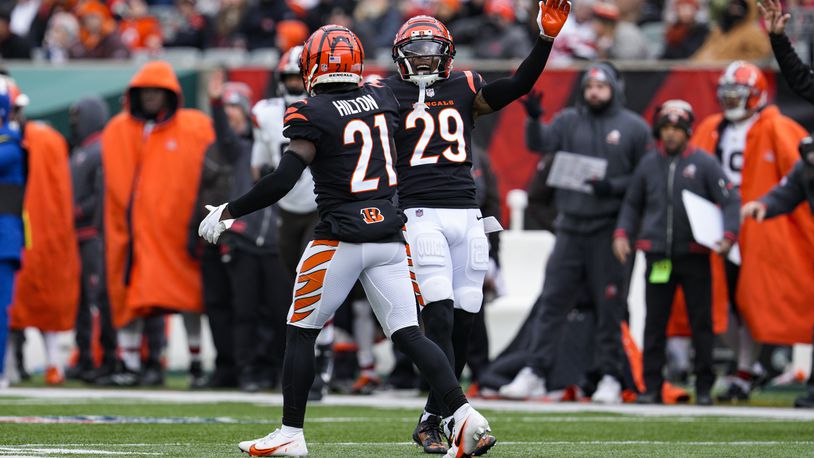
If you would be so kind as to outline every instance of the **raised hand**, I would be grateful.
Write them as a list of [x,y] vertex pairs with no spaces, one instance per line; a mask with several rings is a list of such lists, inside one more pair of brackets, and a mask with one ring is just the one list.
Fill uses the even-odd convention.
[[779,0],[761,0],[756,4],[762,16],[769,32],[777,35],[784,34],[786,25],[790,18],[790,14],[782,12],[782,6]]
[[571,2],[568,0],[544,0],[539,2],[539,10],[537,18],[537,23],[540,30],[540,36],[546,40],[553,41],[560,32],[564,25],[571,11]]
[[226,79],[225,72],[223,69],[215,69],[212,73],[209,79],[208,84],[208,94],[210,98],[214,100],[219,99],[223,96],[225,79]]
[[529,117],[534,119],[538,119],[544,112],[541,104],[543,96],[543,91],[538,91],[532,90],[521,101]]

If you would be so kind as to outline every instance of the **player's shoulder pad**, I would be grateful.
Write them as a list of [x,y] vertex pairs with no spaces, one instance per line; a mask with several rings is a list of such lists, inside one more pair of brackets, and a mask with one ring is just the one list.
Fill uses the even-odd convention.
[[457,80],[465,81],[470,91],[476,94],[485,85],[485,81],[479,73],[471,70],[464,70],[462,71],[452,71],[449,78],[451,80],[459,81]]
[[297,123],[306,123],[310,122],[309,116],[311,109],[310,111],[309,99],[303,99],[292,104],[285,110],[284,117],[284,124]]

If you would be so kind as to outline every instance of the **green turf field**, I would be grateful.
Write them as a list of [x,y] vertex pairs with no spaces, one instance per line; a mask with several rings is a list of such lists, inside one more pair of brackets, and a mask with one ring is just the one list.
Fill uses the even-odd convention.
[[[0,397],[0,456],[171,456],[175,457],[238,456],[237,441],[263,436],[278,425],[282,408],[245,403],[161,403],[135,399],[95,401],[90,399],[43,399]],[[755,456],[814,456],[814,421],[776,420],[738,417],[652,417],[606,413],[536,413],[485,410],[499,443],[487,456],[501,457],[528,456]],[[422,452],[408,441],[417,416],[415,410],[313,405],[308,410],[306,434],[311,455],[318,457],[422,457]],[[73,416],[108,416],[116,424],[52,424],[21,423],[14,417],[36,417],[42,420],[69,420]]]

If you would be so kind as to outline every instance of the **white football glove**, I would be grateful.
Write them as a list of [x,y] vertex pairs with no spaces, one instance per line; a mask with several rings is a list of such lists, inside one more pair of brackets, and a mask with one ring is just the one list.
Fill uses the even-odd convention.
[[210,212],[202,221],[199,226],[198,234],[203,238],[210,243],[215,244],[222,233],[230,228],[235,220],[233,219],[229,219],[221,221],[222,214],[227,205],[227,202],[216,207],[211,205],[206,205],[206,209],[210,211]]

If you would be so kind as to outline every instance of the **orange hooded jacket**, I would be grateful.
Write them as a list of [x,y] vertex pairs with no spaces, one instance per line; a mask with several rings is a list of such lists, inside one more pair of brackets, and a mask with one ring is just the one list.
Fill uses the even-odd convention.
[[22,267],[16,279],[14,300],[10,310],[10,324],[13,329],[32,327],[45,331],[65,331],[74,329],[80,289],[80,261],[74,223],[73,200],[68,147],[64,138],[54,129],[40,122],[27,122],[24,131],[24,144],[28,152],[28,178],[23,205],[28,217],[30,244],[23,252]]
[[[760,223],[748,219],[742,224],[739,240],[742,262],[736,295],[740,311],[744,316],[755,339],[762,342],[778,344],[811,343],[811,333],[814,326],[814,280],[814,218],[807,206],[801,205],[793,213]],[[808,134],[799,124],[781,114],[776,106],[770,105],[762,110],[757,120],[748,132],[742,174],[741,196],[744,203],[755,200],[765,194],[785,176],[799,158],[798,147],[799,141]],[[707,117],[698,127],[690,141],[693,145],[714,153],[719,139],[719,127],[723,119],[722,113]]]
[[[168,63],[157,61],[146,64],[133,78],[127,91],[125,110],[111,120],[102,135],[103,166],[105,177],[104,215],[108,285],[114,325],[121,328],[134,319],[158,312],[200,312],[202,308],[200,271],[198,263],[187,253],[188,226],[196,201],[205,150],[215,137],[210,119],[199,110],[183,109],[181,88],[174,72]],[[159,114],[159,118],[150,131],[141,111],[140,88],[166,88],[170,109]]]

